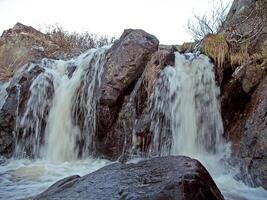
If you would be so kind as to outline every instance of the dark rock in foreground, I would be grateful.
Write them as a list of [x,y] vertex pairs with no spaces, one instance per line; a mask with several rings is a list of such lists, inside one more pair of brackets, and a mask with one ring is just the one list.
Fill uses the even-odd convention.
[[168,199],[191,200],[220,200],[224,199],[222,195],[207,171],[199,161],[183,156],[169,156],[167,157],[160,157],[142,161],[136,164],[125,164],[117,163],[104,167],[97,171],[83,177],[75,176],[68,177],[59,181],[50,187],[44,192],[32,199],[106,199]]

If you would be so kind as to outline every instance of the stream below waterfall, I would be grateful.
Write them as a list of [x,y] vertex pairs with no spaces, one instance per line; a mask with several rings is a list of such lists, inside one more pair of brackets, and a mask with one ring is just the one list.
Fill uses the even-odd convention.
[[[30,88],[31,92],[25,113],[19,116],[17,122],[17,129],[23,136],[27,134],[28,139],[17,141],[15,156],[10,159],[0,158],[0,199],[18,199],[33,196],[47,189],[50,185],[63,178],[72,175],[85,175],[111,163],[107,160],[88,157],[90,150],[94,145],[93,140],[95,128],[95,108],[97,100],[97,94],[103,69],[102,57],[107,48],[90,50],[76,59],[68,61],[62,61],[42,60],[43,72],[32,83]],[[223,128],[219,105],[219,90],[215,83],[213,67],[206,56],[189,54],[184,56],[176,52],[175,67],[167,66],[161,73],[155,84],[155,89],[150,99],[151,128],[154,132],[152,144],[149,150],[150,156],[179,155],[185,155],[199,160],[206,167],[224,196],[228,200],[265,200],[267,196],[267,191],[262,188],[250,188],[242,182],[234,179],[239,170],[226,163],[230,156],[230,144],[223,139]],[[82,130],[91,133],[84,137],[81,130],[72,118],[77,105],[83,112],[84,118],[89,120],[83,124]],[[47,109],[49,110],[45,127],[45,141],[43,146],[40,142],[40,135],[43,128],[42,120]],[[31,141],[31,148],[36,157],[29,159],[24,156],[26,151],[24,143]],[[6,93],[4,88],[0,94],[0,109],[5,99]],[[52,83],[55,92],[51,100],[48,94]],[[81,92],[81,98],[77,100],[75,92],[79,87]],[[83,141],[83,148],[75,147],[76,141]],[[67,73],[70,67],[75,67],[71,78]],[[27,70],[31,70],[33,66],[28,66]],[[159,117],[164,115],[164,120]]]

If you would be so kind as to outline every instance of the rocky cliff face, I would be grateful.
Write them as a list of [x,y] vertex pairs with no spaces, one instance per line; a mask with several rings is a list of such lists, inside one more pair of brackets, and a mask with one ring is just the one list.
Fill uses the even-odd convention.
[[[267,142],[267,126],[266,122],[267,118],[266,95],[267,61],[267,1],[245,0],[247,1],[235,0],[230,10],[223,28],[219,34],[214,36],[207,36],[204,40],[204,49],[209,56],[217,63],[216,74],[218,82],[221,88],[221,109],[224,123],[225,133],[225,137],[232,141],[233,156],[238,159],[242,166],[243,172],[242,179],[248,181],[253,185],[267,187]],[[215,46],[216,52],[210,44],[210,40]]]

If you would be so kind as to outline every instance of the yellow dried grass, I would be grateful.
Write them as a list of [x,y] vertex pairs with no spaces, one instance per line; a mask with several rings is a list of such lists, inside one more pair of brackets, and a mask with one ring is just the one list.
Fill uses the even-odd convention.
[[224,35],[222,34],[213,35],[215,34],[210,34],[204,39],[203,44],[202,51],[207,55],[212,58],[219,69],[223,68],[226,58],[229,53],[229,48],[226,40]]

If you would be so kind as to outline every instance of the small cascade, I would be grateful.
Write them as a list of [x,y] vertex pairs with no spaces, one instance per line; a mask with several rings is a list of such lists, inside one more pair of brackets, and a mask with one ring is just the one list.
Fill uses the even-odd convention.
[[9,82],[5,82],[7,83],[0,83],[0,110],[2,109],[2,105],[3,106],[8,95],[7,91],[6,90],[9,85]]
[[219,88],[216,86],[214,77],[213,66],[207,57],[203,55],[198,56],[193,54],[188,54],[184,55],[177,53],[175,55],[175,67],[169,66],[164,69],[156,83],[154,92],[151,98],[151,104],[150,108],[151,112],[152,124],[150,129],[153,130],[153,144],[151,145],[150,152],[153,155],[185,155],[194,157],[208,153],[215,154],[222,151],[222,149],[227,148],[222,136],[223,132],[223,126],[219,106]]
[[[47,118],[48,112],[51,106],[51,101],[53,94],[53,86],[54,74],[52,70],[44,68],[46,70],[39,74],[33,81],[30,87],[30,96],[27,103],[25,111],[21,116],[17,112],[17,116],[16,128],[17,136],[15,153],[16,157],[24,157],[28,154],[30,153],[26,151],[30,151],[32,156],[38,156],[40,153],[40,147],[43,142],[44,135],[43,135]],[[36,67],[32,63],[27,70],[30,74],[32,68]],[[31,150],[27,149],[31,147]]]
[[22,114],[18,114],[16,123],[17,141],[15,152],[16,157],[24,157],[30,153],[34,157],[41,157],[51,161],[63,161],[76,159],[78,156],[89,155],[89,147],[92,142],[92,138],[95,130],[95,108],[97,100],[97,96],[96,92],[100,85],[102,71],[104,63],[104,57],[107,47],[98,49],[92,49],[76,58],[68,61],[44,59],[38,65],[32,64],[25,66],[23,73],[32,73],[32,70],[37,67],[41,69],[39,74],[32,80],[30,87],[30,93],[25,110]]
[[[99,50],[93,50],[75,63],[78,67],[74,72],[71,78],[66,75],[63,76],[55,89],[55,94],[49,114],[45,133],[47,138],[45,154],[47,159],[55,161],[59,161],[72,160],[78,157],[79,149],[76,148],[77,141],[81,141],[81,138],[84,138],[83,151],[86,151],[91,143],[91,139],[94,135],[95,119],[95,113],[96,99],[94,93],[96,89],[96,86],[99,86],[100,78],[103,66],[102,56],[105,49],[101,49]],[[81,130],[77,123],[74,125],[72,111],[74,105],[81,105],[85,113],[83,120],[84,127]],[[83,84],[81,91],[80,103],[77,103],[75,95],[80,86],[83,80]],[[85,76],[83,76],[85,69],[89,73]],[[90,82],[86,79],[90,76]]]

